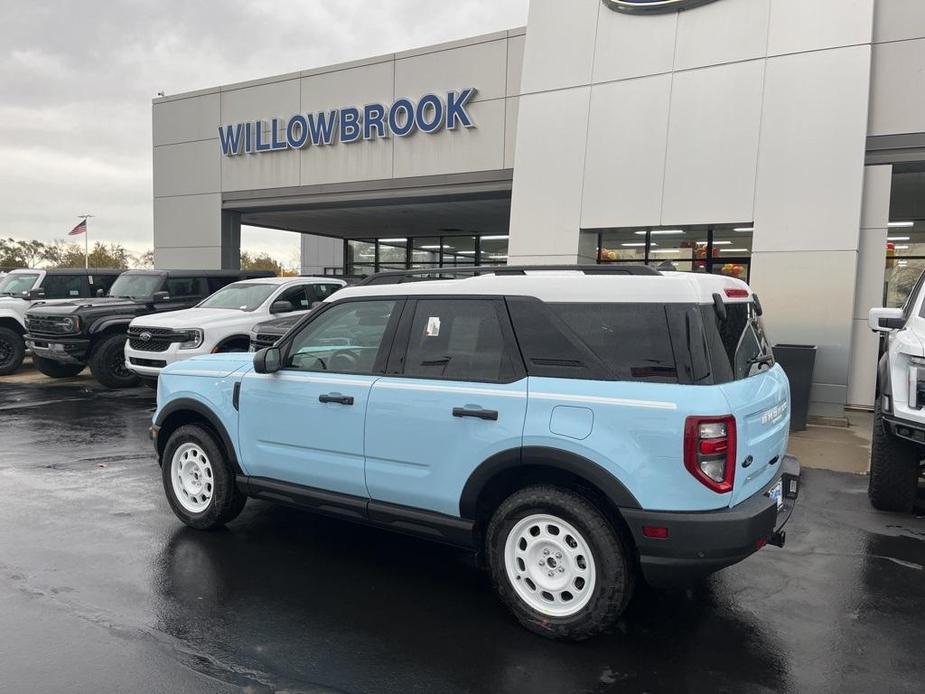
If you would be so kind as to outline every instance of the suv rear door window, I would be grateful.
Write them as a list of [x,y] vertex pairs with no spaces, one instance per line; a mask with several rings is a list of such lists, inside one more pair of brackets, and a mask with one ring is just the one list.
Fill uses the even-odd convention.
[[89,291],[86,275],[71,275],[49,274],[45,278],[42,287],[45,291],[45,297],[48,299],[59,299],[89,297]]
[[191,298],[204,295],[205,293],[203,286],[204,282],[199,278],[190,277],[188,278],[168,278],[165,289],[168,293],[171,299]]
[[497,301],[489,299],[438,299],[418,301],[411,325],[403,375],[414,377],[495,383],[502,382],[512,371],[497,307]]
[[[737,380],[744,379],[773,364],[773,353],[765,335],[753,303],[726,303],[726,320],[716,316],[714,307],[704,307],[704,311],[713,319],[704,321],[708,327],[714,322],[722,345],[722,355],[717,355],[714,347],[714,359],[724,358],[723,367],[728,364],[732,371],[732,379]],[[765,358],[760,364],[757,360]],[[727,369],[721,367],[720,373]]]
[[603,303],[554,303],[548,304],[558,317],[600,359],[615,380],[624,380],[674,383],[678,382],[678,374],[664,305],[655,303]]

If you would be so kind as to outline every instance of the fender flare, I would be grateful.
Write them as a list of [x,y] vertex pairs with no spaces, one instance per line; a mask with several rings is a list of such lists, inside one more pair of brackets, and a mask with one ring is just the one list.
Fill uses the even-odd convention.
[[[237,459],[236,450],[226,428],[214,411],[201,401],[190,398],[179,398],[171,401],[158,412],[154,421],[155,428],[160,429],[170,416],[178,412],[192,412],[200,416],[209,423],[218,435],[236,474],[244,474]],[[157,449],[159,461],[167,442],[158,435],[157,442]]]
[[215,347],[214,350],[218,349],[227,343],[232,341],[241,340],[249,346],[250,340],[249,335],[239,334],[232,334],[220,340]]
[[892,389],[890,368],[889,361],[889,352],[887,349],[879,359],[877,371],[877,379],[876,396],[885,395],[892,397]]
[[97,335],[113,327],[123,327],[127,328],[130,323],[133,319],[133,317],[124,317],[126,318],[104,319],[92,324],[88,332],[91,335]]
[[504,471],[518,466],[537,465],[564,471],[579,477],[598,489],[618,508],[641,508],[639,502],[623,483],[607,470],[595,462],[583,456],[556,448],[536,446],[527,446],[517,449],[511,449],[496,454],[483,461],[470,475],[462,491],[459,504],[461,517],[469,520],[476,518],[478,498],[493,477]]

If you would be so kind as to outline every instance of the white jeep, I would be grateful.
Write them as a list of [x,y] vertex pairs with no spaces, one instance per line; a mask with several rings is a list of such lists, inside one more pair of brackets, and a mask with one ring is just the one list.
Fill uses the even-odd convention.
[[282,314],[305,313],[346,284],[343,280],[326,277],[273,277],[240,281],[227,285],[192,308],[138,317],[131,322],[125,347],[126,367],[150,383],[156,379],[162,368],[171,363],[185,360],[198,355],[221,352],[247,352],[249,348],[249,333],[256,324]]
[[925,470],[923,459],[925,455],[925,311],[923,286],[925,276],[923,272],[902,308],[875,308],[870,310],[868,320],[870,328],[883,336],[878,372],[868,494],[873,507],[886,511],[911,512],[915,506],[919,481]]

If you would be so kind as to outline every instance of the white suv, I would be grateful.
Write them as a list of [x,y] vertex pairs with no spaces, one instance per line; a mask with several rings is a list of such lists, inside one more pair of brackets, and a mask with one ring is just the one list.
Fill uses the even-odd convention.
[[185,360],[198,355],[221,352],[248,352],[249,334],[253,326],[279,314],[304,313],[346,284],[343,280],[317,277],[247,279],[228,285],[190,309],[139,317],[131,322],[125,347],[126,367],[145,379],[156,379],[162,368],[171,363]]

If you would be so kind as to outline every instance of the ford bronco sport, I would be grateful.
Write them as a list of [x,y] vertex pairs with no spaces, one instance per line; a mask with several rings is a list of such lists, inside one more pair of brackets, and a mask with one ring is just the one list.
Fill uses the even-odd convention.
[[767,544],[780,546],[799,490],[800,464],[788,454],[789,384],[764,338],[759,301],[742,281],[718,276],[659,272],[647,267],[488,268],[467,279],[349,287],[334,294],[272,346],[253,354],[208,355],[169,365],[161,373],[152,430],[167,498],[176,516],[193,528],[210,529],[232,521],[252,496],[475,549],[483,557],[499,596],[526,628],[552,638],[583,639],[604,630],[624,611],[639,576],[654,584],[691,580],[740,561]]
[[262,271],[201,270],[165,271],[133,270],[122,273],[112,285],[108,296],[92,299],[83,299],[35,307],[26,314],[26,342],[37,358],[36,367],[47,376],[59,378],[77,375],[88,363],[95,378],[106,387],[119,388],[137,385],[139,377],[125,367],[124,349],[128,324],[137,316],[189,308],[227,284],[242,279],[273,276],[271,272]]

